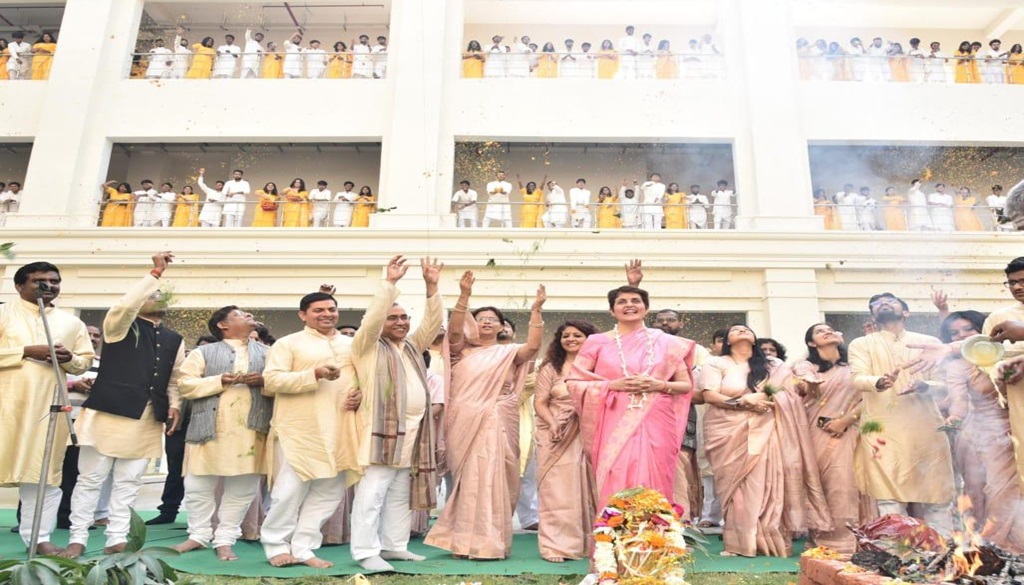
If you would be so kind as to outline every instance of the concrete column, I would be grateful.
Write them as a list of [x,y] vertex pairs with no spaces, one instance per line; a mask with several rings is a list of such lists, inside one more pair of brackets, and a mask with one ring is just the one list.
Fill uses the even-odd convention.
[[7,227],[88,227],[96,224],[100,188],[109,160],[111,142],[106,134],[102,117],[89,114],[100,110],[97,105],[118,89],[126,76],[141,16],[143,0],[68,0],[58,40],[58,48],[40,108],[42,112],[25,181],[32,189],[21,202],[19,213],[8,217]]
[[818,290],[815,269],[766,269],[764,273],[764,304],[767,317],[767,331],[755,330],[760,335],[777,339],[792,350],[793,355],[799,354],[803,346],[803,337],[807,328],[821,320],[818,298]]
[[383,137],[379,205],[380,209],[395,209],[371,216],[371,226],[395,229],[421,229],[440,226],[436,211],[436,193],[439,170],[439,139],[444,79],[436,73],[445,58],[446,34],[447,9],[448,0],[393,0],[392,6],[391,34],[388,65],[389,104],[383,106],[392,114],[390,124]]
[[[449,107],[442,107],[437,139],[438,157],[435,185],[434,211],[441,226],[450,228],[455,226],[455,215],[451,213],[451,196],[454,189],[455,121],[461,112],[454,111]],[[444,40],[442,71],[442,104],[450,104],[461,86],[462,53],[465,48],[464,36],[465,20],[465,0],[447,0],[445,11]]]
[[795,51],[791,0],[725,0],[722,4],[722,18],[731,88],[746,98],[740,112],[745,118],[735,139],[734,151],[739,209],[738,225],[739,229],[802,231],[824,229],[821,219],[814,215],[807,143],[802,131],[798,109],[798,66]]

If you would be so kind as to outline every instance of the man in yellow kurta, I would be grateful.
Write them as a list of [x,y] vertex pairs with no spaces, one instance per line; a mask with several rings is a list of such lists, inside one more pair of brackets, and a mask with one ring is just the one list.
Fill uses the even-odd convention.
[[161,277],[174,258],[171,252],[159,252],[152,257],[154,268],[109,309],[103,323],[103,359],[95,382],[75,424],[80,443],[79,476],[71,501],[71,532],[68,546],[61,555],[72,559],[84,553],[103,483],[112,476],[109,523],[105,530],[107,555],[125,550],[130,524],[130,511],[142,486],[142,478],[150,460],[163,454],[163,433],[172,434],[180,423],[180,400],[177,388],[177,379],[184,356],[184,344],[180,334],[162,325],[168,304],[160,292]]
[[351,357],[343,368],[342,376],[356,379],[365,402],[360,411],[359,465],[365,468],[363,477],[357,486],[352,511],[351,556],[367,571],[393,571],[387,560],[421,561],[426,558],[407,551],[412,521],[412,508],[429,509],[435,504],[436,468],[430,420],[426,415],[430,404],[426,367],[422,356],[441,329],[444,311],[437,284],[444,264],[421,258],[421,267],[426,289],[426,308],[422,323],[410,334],[410,319],[404,308],[394,302],[399,294],[395,285],[408,268],[399,256],[389,266],[388,273],[353,339]]
[[[179,386],[182,398],[192,401],[192,413],[186,436],[186,450],[184,467],[185,503],[188,514],[189,539],[174,547],[179,553],[208,547],[212,542],[219,560],[226,561],[238,559],[232,548],[242,533],[241,525],[259,487],[261,475],[265,473],[265,446],[273,405],[272,400],[262,395],[265,357],[270,348],[248,338],[258,325],[250,314],[233,305],[215,311],[207,323],[210,332],[219,342],[204,345],[191,352],[183,364]],[[215,491],[219,482],[223,482],[223,494],[218,508],[215,499]],[[216,512],[218,525],[215,533],[211,521]]]
[[[1024,325],[1024,257],[1018,257],[1011,261],[1005,269],[1006,278],[1005,285],[1016,302],[1014,305],[997,310],[991,313],[984,323],[982,333],[1000,341],[1013,341],[1006,349],[1005,356],[1024,365],[1024,331],[1013,331],[1023,329],[1020,325]],[[1012,438],[1015,450],[1018,474],[1024,487],[1024,456],[1021,451],[1024,437],[1024,382],[1019,381],[1009,384],[1006,392]],[[1024,371],[1024,367],[1016,364],[1015,368]]]
[[879,326],[879,331],[854,340],[849,347],[849,358],[856,388],[863,393],[862,424],[869,420],[881,423],[882,431],[863,435],[858,443],[855,459],[855,475],[859,490],[877,499],[880,513],[910,514],[947,534],[952,530],[951,504],[954,494],[953,473],[949,443],[938,429],[943,425],[943,418],[929,390],[941,390],[942,384],[932,381],[938,373],[930,369],[912,373],[906,366],[918,358],[922,351],[907,346],[938,343],[937,338],[905,330],[909,309],[904,301],[887,292],[871,297],[869,306],[872,316]]
[[[60,384],[66,384],[64,373],[81,374],[90,368],[94,354],[85,324],[76,317],[52,306],[60,291],[61,277],[57,267],[47,262],[36,262],[21,267],[15,272],[14,283],[20,298],[0,306],[0,487],[18,487],[22,511],[20,534],[25,545],[29,547],[38,491],[38,485],[47,433],[48,415],[56,382],[36,297],[40,282],[49,286],[42,296],[61,371]],[[49,541],[56,524],[61,495],[61,469],[69,433],[65,417],[58,418],[53,453],[43,494],[44,502],[36,551],[41,554],[54,554],[60,550]]]
[[305,323],[304,330],[279,339],[268,354],[264,377],[265,391],[274,396],[274,410],[267,442],[269,478],[272,484],[271,508],[262,526],[261,539],[268,561],[275,566],[304,564],[317,568],[328,568],[334,564],[314,556],[322,541],[321,527],[334,512],[342,499],[348,472],[358,472],[356,457],[358,442],[356,413],[361,397],[354,381],[341,376],[341,367],[349,357],[352,339],[335,330],[338,319],[337,303],[330,293],[318,292],[306,295],[300,302],[298,317]]

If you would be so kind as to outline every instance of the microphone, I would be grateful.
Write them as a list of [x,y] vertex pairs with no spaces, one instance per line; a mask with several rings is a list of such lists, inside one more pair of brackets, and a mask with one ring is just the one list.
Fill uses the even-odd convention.
[[39,281],[36,288],[35,295],[37,299],[41,299],[44,293],[53,292],[53,287],[48,283],[43,281]]

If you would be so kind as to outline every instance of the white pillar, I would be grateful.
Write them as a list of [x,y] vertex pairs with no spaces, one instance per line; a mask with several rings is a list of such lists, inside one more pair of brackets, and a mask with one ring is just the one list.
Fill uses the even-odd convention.
[[[442,107],[438,135],[438,156],[435,186],[434,211],[442,227],[455,227],[455,216],[451,211],[451,196],[454,189],[455,142],[454,126],[461,112],[455,112],[449,107]],[[462,53],[465,48],[464,36],[465,18],[465,0],[447,0],[445,10],[444,39],[442,71],[443,86],[441,104],[450,104],[461,86]]]
[[95,104],[119,89],[126,76],[142,12],[143,0],[68,0],[66,6],[50,77],[40,107],[42,112],[25,181],[32,189],[20,203],[19,213],[7,217],[7,227],[88,227],[96,224],[101,184],[108,165],[111,146],[101,117],[90,115],[96,108]]
[[807,328],[821,320],[816,273],[814,269],[772,269],[764,270],[764,303],[768,326],[767,331],[758,331],[759,335],[776,339],[792,349],[791,353],[795,356],[803,352],[803,337]]
[[445,58],[446,35],[438,31],[446,31],[448,0],[393,0],[388,66],[389,104],[384,105],[391,113],[390,124],[383,139],[382,151],[379,208],[393,210],[371,216],[371,226],[395,229],[420,229],[440,226],[436,211],[436,196],[439,156],[443,77],[437,74],[438,66]]
[[738,227],[742,229],[802,231],[823,229],[821,218],[814,215],[807,143],[801,130],[798,93],[799,76],[794,41],[791,0],[725,0],[722,4],[722,17],[731,88],[745,97],[744,120],[739,126],[744,129],[735,137],[734,152],[739,210]]

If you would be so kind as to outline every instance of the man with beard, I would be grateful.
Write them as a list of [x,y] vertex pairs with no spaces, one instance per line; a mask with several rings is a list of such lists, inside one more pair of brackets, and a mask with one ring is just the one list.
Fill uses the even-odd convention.
[[161,277],[175,256],[169,252],[159,252],[152,257],[154,268],[138,282],[107,312],[103,325],[104,356],[96,379],[75,426],[79,436],[79,477],[71,501],[71,528],[69,545],[61,555],[73,559],[84,553],[103,483],[112,475],[109,524],[106,529],[106,554],[125,551],[130,523],[131,510],[142,486],[142,478],[150,460],[163,455],[163,431],[169,435],[177,429],[180,419],[177,379],[185,351],[181,335],[162,325],[168,304],[159,290]]
[[868,307],[879,330],[855,340],[849,345],[849,358],[855,386],[863,395],[862,420],[876,421],[882,429],[863,437],[858,443],[855,461],[855,476],[859,490],[877,499],[880,514],[908,514],[924,521],[944,534],[949,534],[952,522],[950,505],[954,494],[954,483],[949,443],[937,429],[943,425],[943,418],[929,390],[938,389],[942,384],[933,381],[939,372],[932,368],[907,368],[921,356],[921,347],[940,343],[936,338],[905,330],[910,307],[902,300],[889,292],[872,296]]

